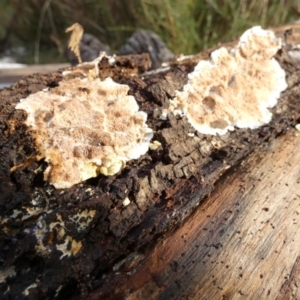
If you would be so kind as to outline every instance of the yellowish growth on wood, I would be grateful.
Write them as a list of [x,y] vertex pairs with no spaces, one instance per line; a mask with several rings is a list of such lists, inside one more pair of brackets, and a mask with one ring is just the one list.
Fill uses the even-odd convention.
[[80,53],[80,43],[84,30],[82,26],[78,23],[74,23],[74,24],[66,29],[66,32],[71,32],[71,35],[69,40],[68,47],[76,56],[80,64],[82,61]]

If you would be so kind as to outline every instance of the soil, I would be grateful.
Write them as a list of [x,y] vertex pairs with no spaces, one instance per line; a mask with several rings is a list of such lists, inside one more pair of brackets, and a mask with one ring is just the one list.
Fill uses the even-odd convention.
[[[175,95],[175,90],[181,89],[187,81],[187,74],[192,70],[196,63],[194,58],[188,58],[177,64],[173,63],[169,70],[141,75],[147,68],[147,59],[140,56],[124,57],[127,63],[117,70],[99,65],[101,77],[112,76],[116,81],[130,86],[130,94],[134,95],[143,111],[147,112],[149,126],[155,130],[154,139],[162,144],[157,150],[151,150],[140,159],[129,162],[121,172],[111,177],[99,176],[64,190],[56,189],[43,180],[43,173],[47,166],[47,162],[34,160],[37,153],[33,137],[25,124],[26,112],[14,109],[19,100],[42,89],[56,87],[63,78],[61,71],[43,75],[36,74],[25,77],[17,82],[10,88],[0,90],[0,254],[1,260],[0,291],[1,299],[85,299],[97,288],[112,289],[116,287],[107,286],[106,275],[113,271],[113,264],[136,251],[150,251],[158,238],[162,238],[164,233],[181,224],[213,189],[216,182],[227,170],[265,142],[272,140],[300,122],[299,87],[300,61],[288,55],[289,46],[285,46],[275,57],[287,73],[288,89],[283,93],[277,105],[272,109],[273,117],[270,123],[255,130],[237,129],[222,136],[207,136],[194,131],[186,119],[174,116],[165,122],[159,119],[160,112]],[[123,202],[128,197],[130,204],[124,207]]]

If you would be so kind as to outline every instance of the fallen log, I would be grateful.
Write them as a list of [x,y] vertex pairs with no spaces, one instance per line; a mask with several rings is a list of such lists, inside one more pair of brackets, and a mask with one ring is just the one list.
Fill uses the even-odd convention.
[[300,259],[299,240],[300,186],[299,167],[300,133],[293,129],[268,144],[263,144],[249,157],[234,168],[223,175],[211,195],[202,202],[197,209],[180,228],[164,235],[158,244],[150,251],[135,251],[115,264],[105,278],[100,286],[90,294],[90,299],[200,299],[300,299],[300,292],[298,284],[300,273],[299,263]]
[[[277,105],[271,109],[273,116],[271,122],[256,129],[236,129],[221,136],[206,135],[195,131],[185,117],[170,115],[168,120],[160,120],[159,114],[176,94],[187,83],[188,75],[196,65],[195,57],[182,59],[165,70],[147,73],[148,60],[143,56],[118,57],[112,67],[105,58],[98,63],[100,78],[111,76],[115,81],[130,86],[129,94],[134,95],[142,111],[148,112],[148,125],[154,129],[154,139],[161,144],[138,159],[127,162],[125,168],[115,175],[108,177],[101,175],[65,189],[56,189],[42,178],[48,164],[43,160],[37,160],[38,151],[32,133],[25,124],[27,112],[14,109],[19,100],[46,88],[55,88],[61,81],[83,76],[79,69],[64,77],[61,72],[44,75],[31,75],[20,80],[9,89],[0,90],[0,213],[1,219],[0,250],[1,262],[0,291],[4,299],[16,298],[43,299],[68,299],[130,297],[134,299],[177,299],[188,296],[196,298],[205,293],[191,278],[200,273],[205,290],[210,290],[214,283],[208,280],[212,269],[199,267],[204,261],[208,264],[214,264],[216,260],[203,259],[205,255],[217,255],[209,252],[217,248],[224,263],[227,259],[233,265],[237,244],[231,244],[224,232],[230,235],[241,225],[227,226],[226,222],[248,217],[258,209],[251,201],[239,201],[241,208],[228,218],[226,210],[231,210],[237,198],[244,198],[244,191],[251,191],[252,178],[244,177],[246,188],[237,187],[239,178],[232,169],[256,149],[256,154],[245,163],[247,167],[240,165],[236,170],[256,172],[251,166],[259,164],[256,156],[270,147],[282,152],[282,157],[298,148],[293,139],[294,132],[277,139],[300,122],[299,87],[300,63],[297,55],[298,51],[288,44],[277,53],[276,58],[286,73],[288,89],[282,93]],[[165,239],[164,234],[187,220],[199,205],[208,210],[226,220],[222,224],[202,214],[191,233],[206,227],[208,233],[199,236],[203,243],[196,255],[201,258],[197,263],[193,258],[194,252],[181,251],[181,247],[167,250],[162,243],[154,249],[157,239]],[[171,266],[155,261],[161,251],[168,251],[171,259],[176,258],[183,253],[188,253],[187,262],[181,263],[186,267],[190,277],[181,271],[167,280],[162,274],[169,269],[179,270],[176,262]],[[262,268],[259,274],[264,276],[270,264],[263,267],[254,260],[247,267],[245,261],[241,265],[245,277],[254,268]],[[255,253],[260,246],[260,240],[249,240],[242,234],[245,239],[245,250],[240,254],[242,258],[249,246]],[[282,206],[281,197],[262,207],[263,216],[274,211],[273,205]],[[216,287],[228,286],[236,294],[235,281],[220,282],[219,276],[216,280]],[[274,230],[278,235],[269,235],[270,239],[290,234],[283,228]],[[296,249],[286,265],[290,272],[297,255]],[[170,248],[177,239],[179,230],[169,236]],[[152,277],[138,280],[138,274],[143,277],[153,265]],[[289,281],[283,282],[273,276],[275,282],[288,290]],[[291,143],[284,152],[279,144],[283,139]],[[255,292],[246,287],[239,293],[259,293],[260,286]],[[205,199],[214,189],[217,182],[219,186],[213,197]],[[243,223],[245,234],[252,225],[248,221]],[[169,294],[174,285],[183,292]],[[294,167],[290,172],[296,188]],[[234,276],[237,268],[233,268],[228,278]],[[194,223],[197,212],[188,220]],[[232,191],[233,197],[227,197],[226,191]],[[233,186],[233,190],[227,190],[229,181]],[[296,265],[291,274],[298,274]],[[274,191],[274,186],[270,185],[268,192]],[[266,164],[271,164],[267,153]],[[194,242],[190,238],[189,242],[195,249]],[[222,295],[233,295],[225,291]],[[189,228],[185,223],[182,230]],[[255,193],[262,193],[259,187]],[[235,252],[230,259],[230,251]]]

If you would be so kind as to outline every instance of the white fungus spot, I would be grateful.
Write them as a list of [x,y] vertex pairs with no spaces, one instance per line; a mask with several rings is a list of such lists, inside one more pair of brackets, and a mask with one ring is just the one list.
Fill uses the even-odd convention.
[[128,197],[126,197],[123,201],[123,206],[128,206],[130,203],[130,201]]
[[23,295],[28,296],[30,294],[30,290],[37,287],[37,283],[36,282],[32,284],[27,287],[22,293]]
[[[76,241],[72,236],[68,235],[68,227],[72,223],[72,227],[76,229],[78,233],[88,229],[96,214],[96,210],[92,210],[84,209],[86,210],[78,211],[76,214],[68,216],[67,220],[63,220],[63,216],[59,214],[56,214],[56,221],[52,222],[47,225],[44,219],[44,216],[40,216],[37,223],[37,226],[35,227],[33,232],[37,240],[36,251],[44,255],[48,255],[53,249],[55,245],[56,249],[62,252],[60,259],[67,257],[74,256],[81,250],[82,246],[81,241]],[[48,242],[48,240],[44,238],[50,235],[55,235],[57,242],[53,244],[53,241]]]
[[161,145],[162,144],[158,141],[156,140],[151,143],[150,144],[149,149],[153,151],[157,150]]
[[96,79],[92,80],[87,78],[83,80],[78,78],[60,82],[59,86],[47,92],[43,91],[31,95],[19,103],[15,108],[25,110],[28,115],[26,123],[32,129],[40,154],[39,158],[44,158],[49,163],[43,177],[57,188],[68,188],[91,177],[95,177],[101,173],[107,176],[117,174],[127,161],[138,158],[147,152],[153,132],[146,124],[147,114],[139,110],[138,104],[133,96],[126,95],[130,88],[126,85],[117,84],[110,77],[104,80]]
[[16,273],[15,268],[16,267],[12,266],[6,269],[0,269],[0,284],[4,283],[8,277],[9,278],[16,276]]
[[60,259],[63,259],[66,255],[67,257],[74,256],[79,252],[82,247],[82,245],[81,241],[78,241],[78,242],[71,237],[70,236],[66,236],[64,243],[56,245],[57,250],[61,251],[63,253],[60,257]]
[[192,126],[202,134],[224,134],[229,130],[234,130],[234,126],[253,129],[269,122],[273,114],[267,109],[276,105],[281,92],[287,88],[284,71],[274,57],[281,45],[281,40],[277,38],[273,32],[257,26],[248,30],[242,35],[238,44],[231,52],[223,47],[211,53],[211,59],[207,61],[199,61],[193,72],[188,75],[189,79],[182,92],[178,91],[169,108],[163,112],[162,119],[168,113],[185,115]]
[[94,217],[96,213],[96,211],[94,210],[88,210],[86,209],[80,212],[77,212],[77,214],[73,216],[69,216],[69,221],[74,222],[79,233],[87,228],[88,228]]

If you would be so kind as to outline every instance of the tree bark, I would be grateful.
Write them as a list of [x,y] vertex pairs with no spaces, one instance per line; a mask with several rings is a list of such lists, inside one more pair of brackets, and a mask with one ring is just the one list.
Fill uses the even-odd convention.
[[[187,76],[199,59],[206,56],[208,52],[173,64],[169,70],[140,75],[147,68],[148,60],[142,56],[119,57],[115,68],[102,61],[99,66],[101,77],[111,76],[118,82],[128,84],[141,109],[148,113],[148,125],[155,130],[154,140],[161,142],[161,147],[128,164],[120,173],[110,177],[100,176],[64,190],[57,190],[43,180],[43,172],[47,166],[46,162],[33,159],[37,152],[32,135],[24,123],[27,114],[14,108],[20,99],[45,88],[57,86],[62,79],[61,72],[24,77],[9,89],[0,90],[0,215],[1,219],[0,246],[1,267],[0,292],[4,299],[100,299],[179,299],[187,297],[209,299],[210,291],[224,299],[246,295],[274,295],[279,298],[287,293],[293,293],[292,286],[299,275],[299,254],[293,245],[297,235],[297,202],[299,198],[299,174],[296,167],[299,154],[299,139],[292,128],[300,121],[299,88],[300,61],[289,43],[275,56],[287,73],[288,89],[283,93],[277,105],[272,109],[273,117],[270,123],[255,130],[237,129],[223,136],[211,136],[195,133],[185,118],[174,117],[162,122],[157,116],[187,81]],[[256,180],[267,175],[271,178],[262,185]],[[291,255],[282,263],[276,263],[288,253]],[[131,200],[128,206],[122,205],[125,198]],[[187,222],[176,231],[166,233],[180,225]],[[242,163],[245,158],[255,150],[255,154]],[[274,165],[274,178],[268,170]],[[293,188],[293,198],[286,190]],[[210,197],[206,198],[216,187],[216,192]],[[292,161],[288,167],[285,157]],[[278,190],[279,182],[285,190]],[[157,238],[164,241],[157,244]],[[286,29],[277,32],[282,34]],[[198,205],[198,210],[192,215]]]

